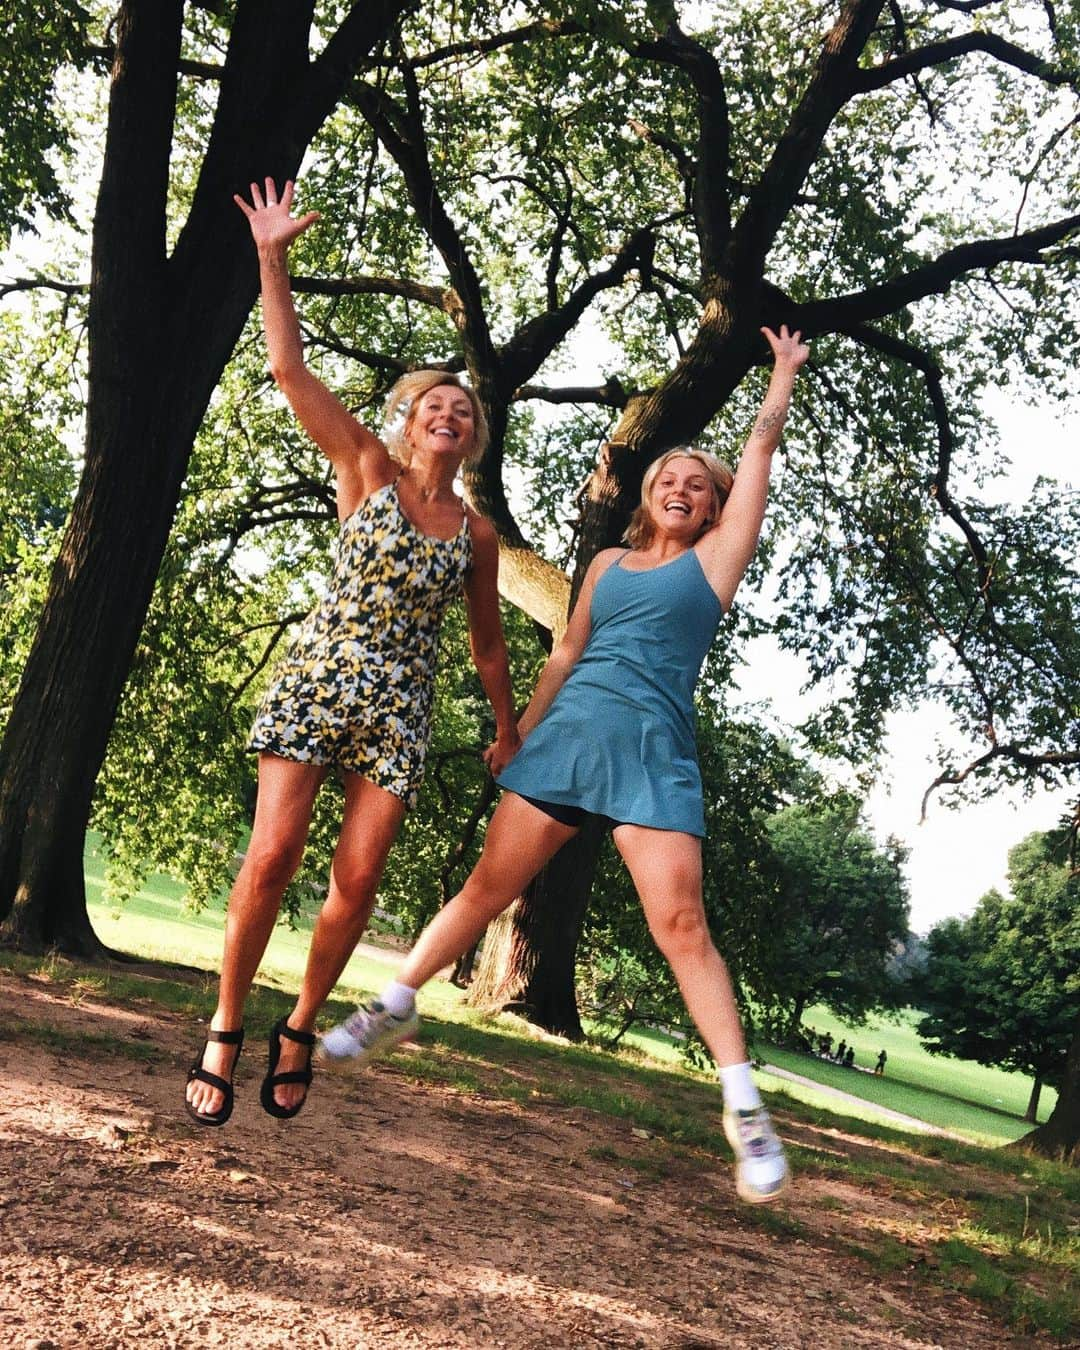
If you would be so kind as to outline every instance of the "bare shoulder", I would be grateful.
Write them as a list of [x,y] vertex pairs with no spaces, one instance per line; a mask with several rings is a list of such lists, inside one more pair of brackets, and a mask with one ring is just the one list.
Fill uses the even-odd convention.
[[498,566],[499,544],[498,535],[490,519],[465,504],[465,515],[469,531],[475,561],[482,565]]
[[604,573],[612,564],[625,555],[628,550],[622,547],[611,547],[600,551],[594,557],[589,568],[589,572],[598,577]]
[[464,507],[466,518],[474,541],[486,544],[497,544],[497,534],[493,525],[489,518],[477,511],[466,503]]

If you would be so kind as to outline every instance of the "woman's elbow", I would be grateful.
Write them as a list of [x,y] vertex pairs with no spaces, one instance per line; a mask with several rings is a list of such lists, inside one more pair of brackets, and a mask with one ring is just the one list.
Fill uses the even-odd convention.
[[474,636],[470,640],[470,647],[473,663],[480,672],[500,668],[507,663],[508,658],[506,645],[501,633],[480,639]]
[[298,386],[308,372],[302,360],[292,356],[271,357],[269,364],[270,374],[278,388],[288,397]]

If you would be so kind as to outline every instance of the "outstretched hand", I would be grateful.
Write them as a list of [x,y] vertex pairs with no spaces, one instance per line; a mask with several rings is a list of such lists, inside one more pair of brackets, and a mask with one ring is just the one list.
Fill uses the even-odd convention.
[[234,200],[247,218],[257,248],[288,247],[294,240],[320,218],[319,213],[313,211],[296,218],[291,217],[290,211],[294,196],[294,181],[286,181],[279,201],[274,178],[266,177],[262,191],[257,183],[250,183],[251,205],[239,194],[234,194]]
[[801,340],[801,331],[790,333],[786,324],[781,324],[779,335],[769,328],[763,326],[760,330],[770,347],[777,365],[784,364],[797,371],[808,359],[810,352],[809,346]]

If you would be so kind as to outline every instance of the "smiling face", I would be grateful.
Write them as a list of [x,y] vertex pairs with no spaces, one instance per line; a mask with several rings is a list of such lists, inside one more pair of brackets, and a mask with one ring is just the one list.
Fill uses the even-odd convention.
[[472,402],[467,393],[457,385],[448,384],[431,387],[413,404],[403,433],[415,452],[443,455],[448,453],[464,460],[472,451],[475,441],[475,420]]
[[666,535],[695,541],[715,520],[719,511],[719,502],[713,479],[707,468],[698,460],[689,456],[673,455],[663,463],[652,484],[648,499],[649,514],[656,530]]

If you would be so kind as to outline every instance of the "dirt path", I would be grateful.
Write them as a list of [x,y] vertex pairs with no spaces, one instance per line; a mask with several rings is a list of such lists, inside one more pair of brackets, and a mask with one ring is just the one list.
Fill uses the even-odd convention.
[[[880,1277],[849,1251],[867,1233],[920,1218],[910,1198],[821,1177],[799,1179],[781,1211],[764,1219],[735,1200],[728,1165],[580,1108],[517,1104],[415,1081],[407,1053],[357,1079],[317,1079],[309,1108],[293,1123],[273,1121],[257,1109],[260,1045],[241,1059],[236,1115],[223,1131],[190,1126],[179,1108],[184,1072],[193,1049],[192,1027],[155,1007],[116,1008],[59,993],[41,980],[0,974],[0,1345],[21,1350],[132,1350],[148,1346],[376,1350],[410,1347],[621,1347],[756,1350],[982,1350],[1046,1344],[1006,1332],[965,1299],[919,1280],[918,1261]],[[836,1150],[866,1149],[867,1143],[781,1121],[784,1135]],[[117,1046],[144,1047],[141,1062]]]

